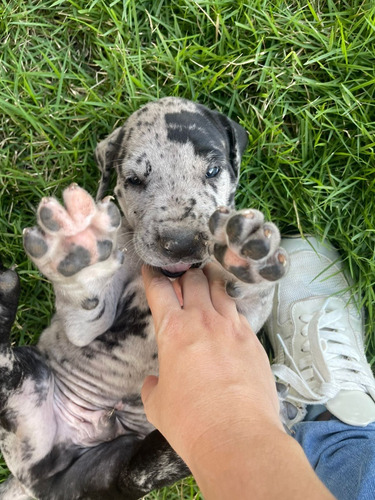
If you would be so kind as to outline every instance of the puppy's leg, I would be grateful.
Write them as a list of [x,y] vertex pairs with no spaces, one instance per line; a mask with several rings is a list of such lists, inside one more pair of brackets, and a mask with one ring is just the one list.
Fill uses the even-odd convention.
[[25,250],[39,269],[53,284],[56,297],[56,313],[66,328],[66,333],[70,341],[77,346],[85,346],[111,326],[124,279],[122,266],[123,254],[117,250],[117,235],[121,222],[120,213],[116,206],[107,198],[97,204],[87,192],[73,184],[63,192],[65,207],[53,198],[44,198],[38,208],[38,226],[24,231],[24,242]]
[[18,276],[14,271],[5,269],[0,262],[0,385],[0,409],[1,413],[9,396],[19,385],[22,374],[22,369],[17,362],[15,355],[10,345],[9,336],[15,318],[18,305],[19,295],[20,289]]
[[[19,281],[16,273],[1,266],[0,271],[0,447],[8,466],[14,475],[0,487],[0,498],[18,500],[31,497],[28,491],[20,483],[30,483],[30,464],[38,460],[49,452],[53,443],[55,432],[55,421],[51,407],[52,389],[53,385],[50,371],[37,349],[30,347],[21,347],[12,349],[9,342],[9,335],[15,316],[18,303],[19,291]],[[43,433],[39,432],[42,427]]]
[[171,448],[164,438],[158,431],[154,431],[141,442],[132,435],[122,436],[110,442],[103,443],[93,448],[82,450],[81,455],[64,470],[52,476],[43,476],[39,483],[35,484],[34,491],[39,500],[70,500],[74,499],[97,500],[136,500],[155,489],[170,485],[190,474],[189,469]]
[[235,211],[224,207],[215,211],[211,217],[209,223],[210,230],[213,236],[212,252],[215,258],[225,270],[227,280],[226,285],[227,293],[235,299],[239,310],[247,317],[252,327],[256,332],[260,329],[270,313],[275,282],[284,275],[288,267],[288,259],[285,251],[279,247],[280,241],[280,235],[278,229],[273,223],[265,222],[263,214],[256,210],[247,210]]
[[18,276],[14,271],[5,269],[0,261],[0,348],[3,349],[8,348],[9,344],[9,334],[14,321],[18,305],[20,288]]
[[155,430],[144,439],[137,451],[132,458],[128,466],[121,471],[119,483],[125,498],[138,499],[153,490],[162,488],[168,486],[179,480],[191,475],[191,472],[183,461],[175,452],[159,431]]
[[11,476],[8,480],[0,484],[0,496],[1,500],[31,500],[32,498],[25,490],[23,486],[20,483],[15,477]]

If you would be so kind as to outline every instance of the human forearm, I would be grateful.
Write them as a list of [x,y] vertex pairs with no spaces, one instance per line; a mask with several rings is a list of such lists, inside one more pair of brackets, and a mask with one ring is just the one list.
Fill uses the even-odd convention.
[[315,500],[332,499],[334,498],[317,477],[307,460],[302,449],[296,441],[277,427],[263,423],[260,428],[249,427],[248,437],[244,438],[243,427],[239,428],[238,434],[234,431],[230,431],[227,436],[221,435],[214,439],[208,437],[201,440],[201,450],[195,449],[193,455],[184,457],[206,500],[229,500],[236,499],[269,500],[275,498],[279,500]]

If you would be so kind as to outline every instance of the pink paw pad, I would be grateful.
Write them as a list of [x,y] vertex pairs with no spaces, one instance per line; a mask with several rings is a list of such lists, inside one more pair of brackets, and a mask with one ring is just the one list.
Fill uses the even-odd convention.
[[24,245],[27,252],[45,274],[51,274],[51,271],[66,277],[71,276],[88,266],[106,260],[113,254],[115,243],[116,233],[121,223],[121,217],[118,209],[108,197],[96,205],[92,197],[76,184],[72,184],[63,192],[64,207],[55,198],[44,198],[38,208],[38,226],[24,230]]

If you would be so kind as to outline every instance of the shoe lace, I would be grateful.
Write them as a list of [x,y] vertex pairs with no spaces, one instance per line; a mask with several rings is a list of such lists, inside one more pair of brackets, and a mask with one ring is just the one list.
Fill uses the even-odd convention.
[[298,359],[298,364],[292,357],[280,335],[277,336],[290,363],[290,368],[284,364],[274,364],[272,368],[275,375],[279,380],[293,388],[297,395],[289,394],[288,399],[307,404],[312,403],[323,404],[335,396],[341,389],[369,391],[375,396],[375,383],[370,369],[352,341],[353,336],[346,333],[351,327],[344,307],[330,306],[330,299],[328,298],[321,309],[311,314],[304,314],[300,317],[303,327],[300,333],[307,338],[301,348],[304,355]]

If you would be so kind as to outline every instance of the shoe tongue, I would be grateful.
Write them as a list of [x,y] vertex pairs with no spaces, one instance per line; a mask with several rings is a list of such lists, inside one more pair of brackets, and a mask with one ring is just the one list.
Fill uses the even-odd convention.
[[343,422],[350,425],[363,427],[375,421],[375,401],[366,393],[359,391],[342,390],[333,398],[326,403],[326,408],[336,417]]

